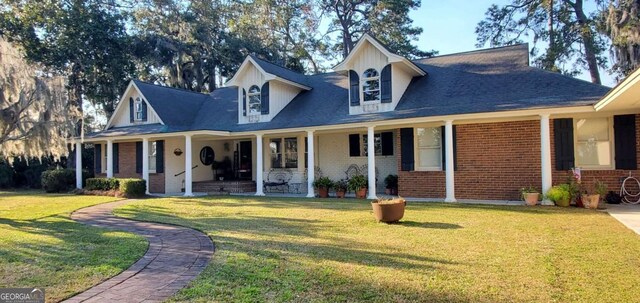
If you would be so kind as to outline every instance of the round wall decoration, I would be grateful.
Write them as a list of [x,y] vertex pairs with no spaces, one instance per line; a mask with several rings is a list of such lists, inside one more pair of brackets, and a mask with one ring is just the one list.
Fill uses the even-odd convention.
[[215,153],[213,149],[209,146],[206,146],[201,149],[200,154],[200,161],[201,161],[203,165],[207,166],[213,164],[215,157]]

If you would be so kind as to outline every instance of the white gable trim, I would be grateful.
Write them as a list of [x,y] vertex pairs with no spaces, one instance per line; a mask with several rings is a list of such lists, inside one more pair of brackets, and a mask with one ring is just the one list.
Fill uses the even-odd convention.
[[239,86],[239,78],[243,75],[249,64],[252,64],[258,71],[264,75],[266,81],[274,80],[279,81],[288,85],[294,86],[304,90],[311,90],[311,87],[304,85],[282,78],[270,73],[267,73],[260,65],[255,62],[251,56],[247,56],[245,60],[232,78],[226,82],[224,86],[229,87]]
[[627,91],[635,86],[640,84],[640,68],[637,69],[612,89],[599,101],[594,105],[594,109],[598,111],[602,110],[610,104],[617,103],[626,103],[631,106],[638,106],[640,102],[628,96],[625,97]]
[[402,63],[404,64],[416,73],[421,76],[426,75],[426,72],[419,68],[409,60],[402,56],[393,53],[389,51],[376,40],[371,37],[370,35],[365,33],[362,37],[357,43],[352,50],[344,60],[332,69],[337,72],[341,72],[348,71],[347,65],[353,58],[360,48],[364,45],[365,41],[371,44],[388,58],[389,63]]
[[113,126],[113,120],[116,116],[116,115],[121,109],[121,108],[126,101],[126,96],[129,95],[130,90],[135,89],[142,98],[144,102],[146,102],[147,106],[147,110],[151,109],[150,110],[154,115],[158,117],[158,119],[162,125],[165,125],[161,118],[153,108],[137,86],[133,80],[131,80],[125,91],[122,95],[120,100],[113,113],[109,119],[104,129],[106,130]]

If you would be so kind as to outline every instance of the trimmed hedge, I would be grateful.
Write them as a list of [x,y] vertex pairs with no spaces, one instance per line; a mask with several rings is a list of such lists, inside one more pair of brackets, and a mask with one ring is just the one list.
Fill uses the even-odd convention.
[[117,190],[121,193],[126,197],[143,197],[146,192],[146,181],[142,179],[132,178],[91,178],[87,180],[86,184],[86,189],[90,191],[94,190],[103,191],[110,191]]
[[106,191],[115,190],[119,189],[120,183],[119,184],[120,179],[114,178],[90,178],[86,180],[86,189],[89,190],[99,190]]
[[43,188],[47,193],[64,192],[68,191],[74,187],[75,183],[75,170],[69,169],[57,169],[55,170],[50,170],[42,172],[41,179],[41,183]]
[[122,194],[126,197],[144,197],[146,190],[146,181],[143,179],[134,179],[120,179],[120,184],[119,189]]

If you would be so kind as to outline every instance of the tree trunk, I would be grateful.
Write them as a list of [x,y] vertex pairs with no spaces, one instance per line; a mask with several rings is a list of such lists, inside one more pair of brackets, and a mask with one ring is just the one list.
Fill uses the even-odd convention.
[[583,0],[577,0],[574,2],[568,1],[570,0],[565,0],[573,7],[576,14],[576,17],[581,29],[581,35],[583,40],[583,44],[585,51],[585,59],[588,65],[589,70],[591,78],[591,82],[597,84],[601,84],[601,80],[598,68],[597,57],[596,57],[593,33],[588,21],[588,18],[584,12],[583,5]]

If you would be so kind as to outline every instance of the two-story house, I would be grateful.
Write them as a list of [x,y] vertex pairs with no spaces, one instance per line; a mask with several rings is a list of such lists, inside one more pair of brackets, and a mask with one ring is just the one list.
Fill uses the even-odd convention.
[[383,189],[383,180],[390,174],[399,175],[399,194],[403,196],[442,199],[519,200],[519,188],[531,186],[546,190],[556,183],[565,182],[572,167],[581,167],[586,181],[596,177],[614,187],[619,185],[619,178],[631,171],[637,173],[639,96],[631,90],[636,80],[632,77],[609,93],[609,88],[529,66],[528,45],[517,45],[414,60],[394,54],[373,37],[365,35],[346,58],[331,73],[303,75],[250,55],[227,84],[207,95],[135,81],[131,82],[104,130],[74,141],[77,149],[83,143],[95,143],[95,173],[109,177],[140,177],[147,180],[150,193],[183,193],[226,191],[263,195],[270,185],[286,184],[286,190],[314,196],[312,181],[321,175],[336,180],[347,178],[358,172],[368,177],[370,199]]

